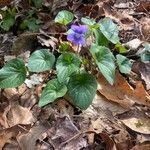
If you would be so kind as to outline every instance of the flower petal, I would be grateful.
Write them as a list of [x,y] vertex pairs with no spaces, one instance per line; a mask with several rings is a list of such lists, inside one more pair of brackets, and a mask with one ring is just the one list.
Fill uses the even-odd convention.
[[67,35],[67,40],[70,41],[76,45],[84,45],[85,43],[85,38],[83,34],[73,33]]
[[83,34],[87,32],[88,31],[88,27],[85,25],[78,25],[80,26],[76,25],[72,25],[71,28],[74,32],[81,34]]
[[67,35],[67,40],[73,42],[75,39],[74,34],[76,33],[71,33]]
[[84,37],[80,37],[80,41],[79,39],[78,44],[82,46],[82,45],[86,44],[84,43],[86,42]]

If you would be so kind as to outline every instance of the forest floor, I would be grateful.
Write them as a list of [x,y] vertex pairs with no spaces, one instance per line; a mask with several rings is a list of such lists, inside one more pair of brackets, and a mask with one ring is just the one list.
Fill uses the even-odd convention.
[[[44,79],[54,75],[47,72],[30,74],[22,85],[16,88],[12,88],[0,89],[0,149],[7,150],[16,150],[20,149],[25,150],[100,150],[150,150],[150,61],[144,62],[136,55],[144,50],[143,42],[150,42],[150,0],[43,0],[41,5],[32,0],[32,5],[26,0],[14,1],[4,0],[0,0],[0,8],[1,6],[0,17],[3,22],[1,11],[11,9],[15,8],[15,22],[12,27],[7,21],[6,26],[0,29],[0,67],[2,68],[6,62],[19,56],[23,58],[25,62],[28,62],[30,53],[39,48],[50,48],[57,56],[58,43],[64,39],[63,34],[64,28],[54,22],[54,18],[60,10],[70,10],[75,16],[77,21],[82,17],[90,16],[88,17],[98,20],[105,17],[111,18],[118,26],[120,40],[128,50],[125,55],[133,61],[132,71],[129,75],[125,75],[116,70],[116,79],[114,84],[110,85],[100,73],[97,78],[98,83],[98,87],[96,95],[91,105],[85,110],[81,110],[71,104],[64,98],[60,98],[56,101],[41,108],[37,106],[42,89],[45,85]],[[20,29],[20,24],[27,16],[33,19],[25,29]],[[34,22],[34,16],[40,24]]]

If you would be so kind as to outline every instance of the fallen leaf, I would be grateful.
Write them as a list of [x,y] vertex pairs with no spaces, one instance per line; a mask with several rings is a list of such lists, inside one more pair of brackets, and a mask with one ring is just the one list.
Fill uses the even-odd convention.
[[140,20],[141,24],[141,29],[142,35],[143,37],[141,38],[145,41],[146,41],[150,42],[150,18],[146,18],[146,16],[144,19],[144,17]]
[[137,145],[132,148],[131,150],[150,150],[150,144],[140,144],[142,145]]
[[11,59],[15,59],[17,57],[13,55],[7,55],[5,56],[4,57],[4,61],[7,62],[11,60]]
[[134,50],[135,50],[144,42],[142,41],[141,40],[136,38],[137,39],[134,39],[126,43],[125,46],[127,46],[129,49]]
[[147,89],[148,90],[150,90],[150,63],[146,63],[148,64],[144,64],[143,67],[139,68],[140,70],[139,71],[141,75],[141,77],[145,82]]
[[7,88],[5,89],[4,90],[3,95],[8,99],[10,100],[11,98],[11,100],[17,98],[18,96],[18,92],[16,88]]
[[131,3],[127,2],[125,3],[114,4],[114,7],[121,9],[126,9],[131,7]]
[[145,90],[142,84],[142,82],[138,81],[135,89],[134,89],[130,86],[124,77],[118,72],[116,72],[116,79],[114,85],[110,85],[105,79],[102,75],[99,75],[98,80],[100,87],[99,85],[98,91],[103,95],[109,100],[113,101],[119,104],[124,107],[130,108],[135,102],[141,104],[148,106],[150,106],[150,97],[148,93]]
[[146,13],[150,11],[150,2],[145,0],[146,1],[140,1],[138,5],[135,10],[137,12],[146,12]]
[[40,137],[42,134],[48,130],[48,126],[50,126],[46,123],[44,124],[40,124],[35,126],[31,128],[29,132],[27,134],[23,134],[17,137],[17,140],[19,144],[21,149],[24,150],[32,150],[36,149],[36,142]]
[[17,125],[15,126],[14,126],[10,128],[5,129],[0,131],[0,149],[2,150],[4,146],[8,141],[10,139],[13,137],[15,137],[20,134],[23,133],[27,132],[29,127],[30,126],[21,127],[23,126]]
[[35,120],[32,113],[29,109],[16,104],[13,104],[11,107],[9,113],[8,111],[8,115],[7,119],[9,120],[7,120],[10,127],[11,127],[18,124],[27,124],[25,125],[30,124],[32,124]]
[[[121,30],[125,30],[123,31],[132,30],[135,28],[135,22],[133,17],[126,12],[126,10],[121,12],[117,11],[119,10],[113,9],[111,8],[111,4],[108,4],[107,2],[103,4],[103,8],[105,17],[108,17],[114,20],[118,23],[120,31]],[[98,2],[99,4],[99,1]]]
[[150,123],[150,118],[149,120],[145,118],[136,118],[132,117],[134,118],[124,119],[122,121],[126,126],[135,131],[141,133],[146,134],[150,134],[150,125],[149,127]]
[[38,74],[34,74],[30,76],[30,79],[26,79],[25,82],[25,84],[28,86],[26,87],[32,88],[34,86],[39,84],[43,81],[42,77],[43,76]]
[[137,136],[137,141],[140,143],[149,142],[150,140],[150,136],[147,134],[140,134],[140,132]]
[[57,118],[57,121],[52,128],[47,131],[49,141],[54,147],[54,149],[69,150],[79,150],[87,146],[87,142],[83,137],[82,132],[79,131],[77,127],[73,124],[72,120],[68,117],[64,117],[62,118]]
[[3,7],[8,5],[14,0],[0,0],[0,7]]
[[106,145],[106,149],[109,150],[117,150],[116,146],[114,142],[109,136],[107,133],[101,133],[99,134],[105,143]]
[[132,130],[136,132],[144,134],[149,134],[150,136],[150,119],[148,114],[148,110],[145,110],[139,107],[138,109],[136,108],[133,109],[126,112],[122,114],[119,114],[118,117],[124,125],[131,129]]

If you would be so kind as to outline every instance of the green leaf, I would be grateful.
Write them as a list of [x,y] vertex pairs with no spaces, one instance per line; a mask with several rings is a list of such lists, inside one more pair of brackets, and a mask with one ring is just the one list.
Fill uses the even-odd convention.
[[35,18],[29,18],[31,19],[27,19],[23,20],[24,21],[20,24],[20,28],[23,29],[29,29],[30,31],[37,32],[41,26],[41,21]]
[[31,55],[29,59],[28,65],[29,71],[34,72],[41,72],[49,70],[52,68],[55,61],[55,56],[46,49],[39,49],[41,50],[37,50],[33,53]]
[[65,25],[66,25],[73,21],[74,15],[70,12],[66,10],[63,10],[59,12],[55,18],[55,22]]
[[73,53],[63,53],[58,59],[56,65],[57,76],[59,81],[62,82],[66,81],[70,75],[78,70],[79,70],[79,68],[81,63],[79,58],[78,55],[77,55]]
[[26,70],[24,62],[20,59],[13,59],[11,60],[5,64],[3,68],[0,71],[0,88],[10,88],[19,86],[25,81],[26,77]]
[[119,32],[116,24],[114,23],[113,22],[110,18],[104,18],[103,20],[99,22],[101,32],[103,33],[106,38],[114,44],[118,43],[119,42],[119,38],[118,34]]
[[150,60],[150,52],[147,51],[145,52],[140,55],[142,63],[143,62],[149,62]]
[[90,49],[90,51],[97,64],[99,69],[104,76],[111,85],[114,83],[115,77],[115,59],[111,51],[109,51],[111,50],[103,46],[99,46],[95,44],[93,44]]
[[83,24],[84,22],[84,24],[89,26],[90,29],[95,29],[99,28],[99,26],[95,21],[95,20],[90,18],[86,18],[82,17],[81,20]]
[[132,64],[130,60],[124,56],[119,54],[117,56],[116,54],[117,62],[117,63],[119,67],[120,72],[122,73],[129,74],[131,70]]
[[9,31],[12,26],[14,25],[15,21],[15,17],[9,14],[5,16],[3,20],[1,25],[0,25],[3,30],[8,31]]
[[59,83],[57,79],[52,79],[54,80],[50,80],[47,84],[43,91],[38,104],[40,108],[41,107],[47,105],[47,104],[52,102],[57,99],[57,98],[62,97],[66,94],[67,90],[67,87],[66,86],[61,84],[62,83]]
[[38,8],[42,7],[42,2],[44,1],[40,0],[32,0],[33,3],[36,8]]
[[95,37],[96,44],[100,46],[108,46],[109,42],[107,38],[103,35],[101,31],[97,29],[96,29],[94,30],[93,30]]
[[146,51],[150,52],[150,43],[144,43],[143,45]]
[[149,62],[150,60],[150,44],[149,43],[145,43],[143,44],[144,48],[143,52],[140,54],[141,60],[143,62]]
[[97,82],[94,76],[90,74],[83,72],[85,73],[73,74],[75,75],[71,76],[67,87],[68,87],[68,94],[71,99],[72,103],[77,106],[81,108],[81,109],[85,109],[89,107],[89,106],[92,102],[92,100],[93,100],[96,93],[97,87]]
[[127,52],[127,50],[120,42],[116,44],[115,47],[119,52],[119,53],[123,53]]
[[59,49],[60,52],[64,52],[69,51],[70,47],[70,46],[69,42],[62,42],[61,44],[60,42]]

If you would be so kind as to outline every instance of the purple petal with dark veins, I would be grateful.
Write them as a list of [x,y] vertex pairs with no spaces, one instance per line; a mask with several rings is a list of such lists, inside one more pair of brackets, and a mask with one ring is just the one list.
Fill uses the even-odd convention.
[[85,34],[88,30],[88,27],[85,25],[78,25],[80,26],[76,25],[72,25],[71,28],[74,32],[81,34]]
[[85,38],[83,34],[73,33],[67,35],[67,40],[70,41],[76,45],[84,45],[85,43]]

